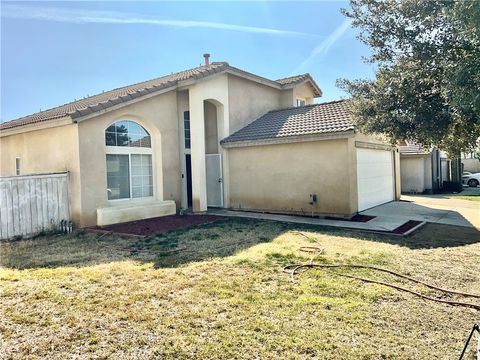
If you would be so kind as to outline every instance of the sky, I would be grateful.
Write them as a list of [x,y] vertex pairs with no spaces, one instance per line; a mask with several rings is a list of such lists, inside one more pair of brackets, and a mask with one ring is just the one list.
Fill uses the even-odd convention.
[[271,79],[275,79],[309,72],[323,91],[323,96],[315,102],[324,102],[347,97],[334,83],[339,78],[374,78],[373,66],[366,63],[361,58],[369,56],[369,49],[356,38],[358,32],[340,12],[341,7],[348,7],[347,1],[290,2],[73,2],[7,2],[1,1],[1,102],[0,121],[6,121],[60,105],[90,95],[190,68],[203,64],[203,53],[209,52],[211,61],[227,61],[230,65]]

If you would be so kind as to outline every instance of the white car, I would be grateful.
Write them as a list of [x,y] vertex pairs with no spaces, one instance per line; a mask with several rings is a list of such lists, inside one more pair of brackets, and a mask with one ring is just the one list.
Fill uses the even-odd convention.
[[480,183],[480,173],[475,173],[471,174],[462,176],[462,184],[467,185],[470,187],[477,187]]

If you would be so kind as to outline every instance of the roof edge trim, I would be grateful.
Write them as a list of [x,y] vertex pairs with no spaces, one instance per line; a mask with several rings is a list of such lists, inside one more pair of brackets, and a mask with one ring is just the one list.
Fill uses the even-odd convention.
[[69,116],[63,116],[65,117],[51,119],[47,121],[40,121],[33,123],[16,126],[3,129],[0,130],[0,137],[4,137],[33,131],[47,129],[61,126],[74,124],[73,119]]
[[81,122],[104,114],[113,111],[117,110],[121,108],[153,97],[159,95],[175,90],[178,86],[176,84],[169,87],[153,91],[147,94],[142,95],[138,97],[132,98],[127,99],[118,103],[113,103],[109,106],[104,105],[103,109],[95,111],[91,111],[88,113],[82,113],[78,111],[74,112],[70,115],[75,122]]
[[222,147],[227,148],[237,148],[242,147],[261,146],[266,145],[285,144],[294,143],[309,142],[327,140],[331,140],[353,138],[355,134],[355,130],[346,130],[348,131],[317,134],[307,135],[301,135],[287,136],[275,138],[250,140],[230,142],[223,142],[223,139],[220,143]]

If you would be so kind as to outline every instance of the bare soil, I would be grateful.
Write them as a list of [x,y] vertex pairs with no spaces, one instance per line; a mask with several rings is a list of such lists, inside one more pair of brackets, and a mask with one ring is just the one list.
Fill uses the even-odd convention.
[[95,227],[92,229],[113,232],[119,234],[127,234],[147,236],[150,235],[154,235],[177,229],[189,227],[195,225],[199,225],[213,222],[226,219],[223,217],[208,215],[173,215],[171,216],[159,217],[111,225],[100,227]]

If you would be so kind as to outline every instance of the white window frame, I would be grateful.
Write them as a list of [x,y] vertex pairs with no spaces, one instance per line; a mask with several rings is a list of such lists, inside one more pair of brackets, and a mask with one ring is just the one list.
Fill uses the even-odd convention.
[[[108,125],[106,129],[104,129],[104,135],[107,128],[117,121],[131,121],[143,127],[150,136],[150,143],[151,147],[140,147],[118,146],[109,146],[105,145],[105,134],[104,137],[105,157],[104,157],[106,165],[106,155],[128,155],[129,159],[129,178],[130,196],[129,198],[115,199],[108,199],[108,194],[107,197],[108,202],[114,204],[129,202],[140,202],[156,198],[155,173],[156,173],[155,158],[153,150],[154,144],[151,134],[142,124],[132,120],[126,119],[120,119],[122,120],[117,120]],[[132,197],[131,160],[131,155],[138,155],[151,155],[152,165],[152,196],[142,197]],[[107,179],[107,168],[105,165],[105,179]]]
[[20,174],[21,176],[21,159],[20,157],[16,157],[15,160],[15,175],[19,176]]
[[[298,107],[307,105],[307,103],[306,98],[302,98],[298,97],[296,98],[296,102],[295,106]],[[304,105],[299,105],[298,103],[299,101],[303,101],[304,103]]]
[[[182,137],[183,141],[183,148],[187,154],[187,149],[189,154],[190,154],[191,146],[191,138],[192,140],[191,133],[191,125],[190,114],[190,110],[186,110],[182,112],[182,119],[183,117],[182,123],[183,133]],[[189,127],[188,132],[189,130],[190,137],[188,138],[190,143],[190,147],[188,148],[186,148],[186,143],[185,145],[186,140],[185,133],[186,132],[185,125],[185,113],[187,112],[189,113],[189,117],[188,121],[189,123]]]

